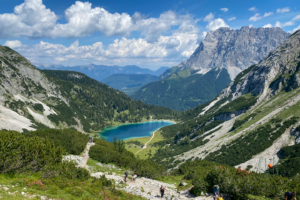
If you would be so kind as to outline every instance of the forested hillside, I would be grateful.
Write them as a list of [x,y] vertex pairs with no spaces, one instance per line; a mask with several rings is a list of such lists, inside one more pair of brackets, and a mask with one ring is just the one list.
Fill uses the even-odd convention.
[[211,100],[225,88],[231,82],[230,77],[226,69],[222,68],[217,68],[210,71],[205,74],[191,74],[190,70],[182,71],[173,74],[171,78],[166,79],[150,83],[142,87],[130,96],[135,99],[140,100],[146,103],[162,106],[181,111],[193,108],[199,105]]

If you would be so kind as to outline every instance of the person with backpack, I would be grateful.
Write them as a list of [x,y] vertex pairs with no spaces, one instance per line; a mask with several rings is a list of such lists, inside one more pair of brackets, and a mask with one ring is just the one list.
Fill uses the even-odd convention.
[[286,192],[285,195],[285,200],[297,200],[296,197],[296,192],[295,191],[293,192]]
[[165,188],[163,186],[162,184],[160,188],[161,198],[163,198],[165,192]]
[[124,181],[127,182],[128,173],[126,169],[125,171],[125,176]]
[[214,185],[213,190],[213,192],[214,200],[217,200],[219,196],[219,193],[220,189],[219,185]]

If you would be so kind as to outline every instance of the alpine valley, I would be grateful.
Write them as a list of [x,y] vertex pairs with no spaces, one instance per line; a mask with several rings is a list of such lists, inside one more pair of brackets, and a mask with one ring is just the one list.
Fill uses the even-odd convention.
[[178,124],[162,128],[162,134],[165,139],[155,145],[161,146],[152,159],[171,168],[175,168],[182,163],[188,160],[202,159],[253,171],[260,172],[265,172],[268,167],[265,163],[274,163],[278,168],[279,174],[291,177],[300,172],[299,164],[300,160],[299,150],[300,144],[300,67],[300,30],[298,30],[265,57],[257,64],[253,65],[240,73],[235,78],[221,93],[212,100],[193,109],[186,111],[182,118],[183,122]]

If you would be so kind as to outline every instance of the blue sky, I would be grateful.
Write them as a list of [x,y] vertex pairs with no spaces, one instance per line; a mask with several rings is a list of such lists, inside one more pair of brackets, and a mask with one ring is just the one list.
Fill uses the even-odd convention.
[[281,27],[284,31],[292,32],[300,28],[300,3],[296,1],[283,0],[263,1],[226,1],[222,0],[210,1],[188,0],[183,1],[165,0],[109,0],[101,0],[79,1],[66,0],[62,1],[54,0],[11,0],[1,2],[0,13],[0,44],[8,46],[16,50],[26,57],[34,64],[43,63],[53,63],[67,65],[96,64],[117,65],[121,66],[133,64],[143,67],[155,69],[161,66],[173,66],[186,59],[191,55],[205,36],[207,32],[215,30],[220,27],[229,27],[236,30],[243,26],[264,27]]

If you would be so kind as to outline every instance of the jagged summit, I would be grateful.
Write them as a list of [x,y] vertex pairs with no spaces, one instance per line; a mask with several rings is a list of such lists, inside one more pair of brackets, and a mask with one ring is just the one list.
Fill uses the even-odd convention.
[[175,71],[179,71],[187,69],[191,69],[195,71],[200,71],[204,69],[211,69],[217,67],[223,67],[227,68],[232,80],[241,71],[254,64],[256,64],[271,51],[273,50],[291,34],[285,32],[280,28],[276,27],[272,28],[256,28],[245,26],[240,29],[234,30],[227,27],[220,28],[214,31],[209,32],[189,59],[180,63],[175,69],[167,71],[161,75],[161,78],[169,77]]

